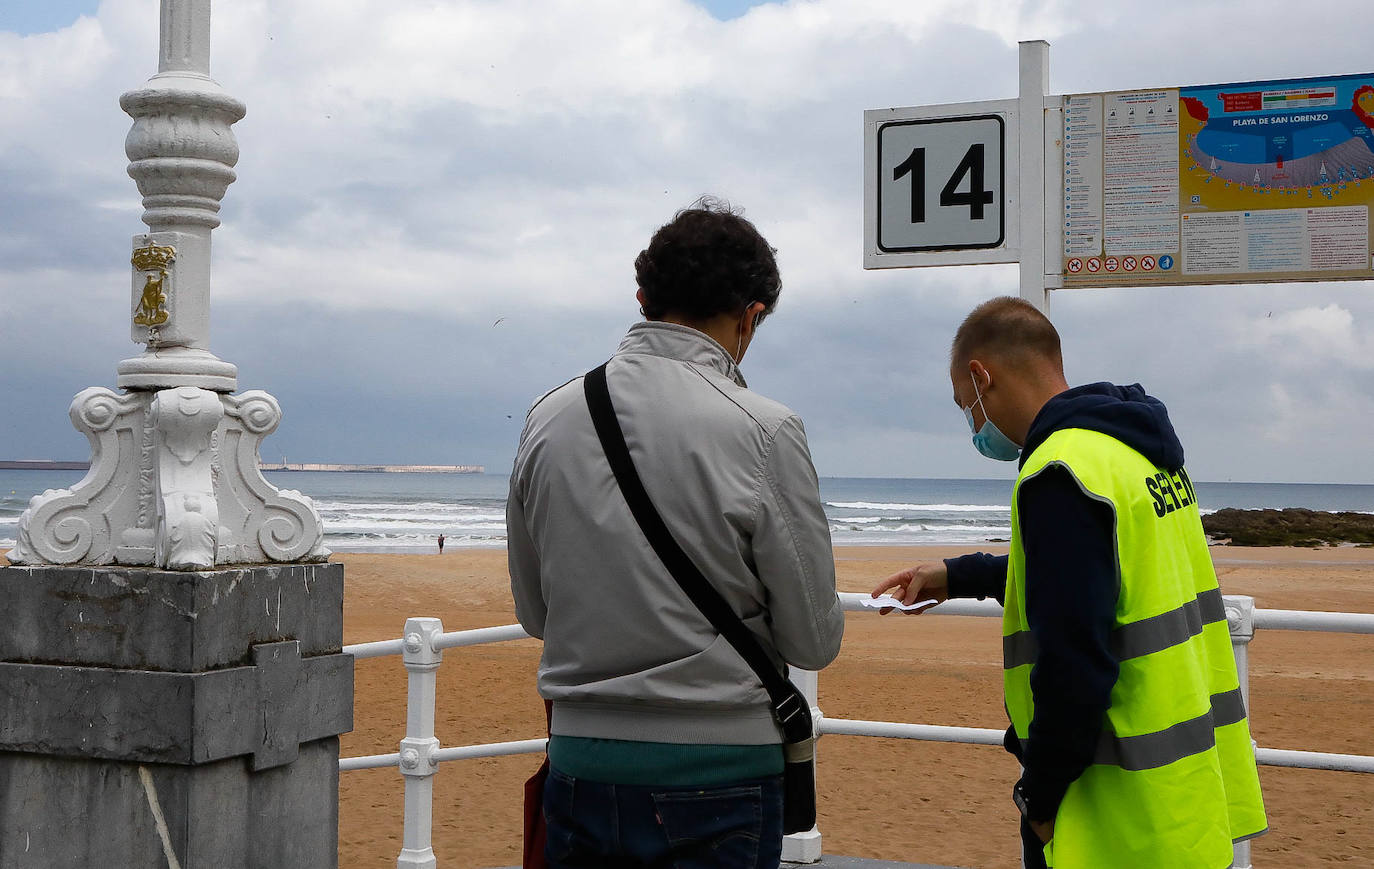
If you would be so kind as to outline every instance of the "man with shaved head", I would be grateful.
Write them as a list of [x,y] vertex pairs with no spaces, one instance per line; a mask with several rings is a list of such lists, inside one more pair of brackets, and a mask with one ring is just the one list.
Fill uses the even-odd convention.
[[1232,865],[1232,843],[1265,832],[1266,822],[1247,722],[1221,598],[1180,444],[1163,404],[1139,387],[1097,383],[1070,388],[1065,380],[1058,333],[1046,317],[1026,300],[1003,297],[984,302],[965,318],[952,343],[950,372],[954,400],[964,413],[978,451],[991,459],[1020,462],[1012,500],[1010,553],[1004,557],[978,553],[913,567],[887,578],[872,594],[891,591],[905,603],[932,598],[995,596],[1003,605],[1004,699],[1012,723],[1004,742],[1024,767],[1012,797],[1020,810],[1026,866],[1071,869],[1223,868]]

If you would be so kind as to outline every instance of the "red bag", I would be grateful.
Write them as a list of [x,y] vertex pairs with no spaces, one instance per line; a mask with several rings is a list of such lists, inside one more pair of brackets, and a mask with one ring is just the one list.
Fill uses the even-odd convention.
[[[524,786],[523,819],[523,869],[543,869],[547,866],[545,851],[547,832],[545,819],[542,808],[544,789],[550,767],[547,752],[544,761],[534,775],[527,780]],[[551,726],[552,701],[545,700],[546,718]]]

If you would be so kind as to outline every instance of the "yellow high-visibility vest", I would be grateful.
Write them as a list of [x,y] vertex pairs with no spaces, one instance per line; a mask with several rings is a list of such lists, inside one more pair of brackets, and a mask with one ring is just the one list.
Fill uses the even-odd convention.
[[1233,842],[1260,835],[1267,827],[1254,756],[1222,599],[1187,471],[1157,468],[1138,452],[1106,434],[1082,429],[1063,429],[1051,435],[1026,459],[1012,499],[1012,531],[1003,627],[1005,700],[1017,738],[1027,740],[1035,706],[1029,675],[1037,654],[1025,612],[1025,558],[1016,498],[1023,483],[1053,465],[1067,470],[1086,495],[1110,507],[1114,516],[1118,595],[1111,640],[1120,667],[1093,764],[1069,787],[1056,816],[1053,841],[1045,848],[1050,865],[1063,869],[1216,869],[1231,866]]

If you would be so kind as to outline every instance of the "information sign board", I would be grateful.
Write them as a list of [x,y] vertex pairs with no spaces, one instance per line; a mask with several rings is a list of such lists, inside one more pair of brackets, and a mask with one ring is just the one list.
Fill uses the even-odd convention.
[[1227,283],[1374,278],[1374,244],[1369,213],[1374,201],[1374,74],[1141,91],[1070,95],[1062,100],[1062,273],[1064,286]]

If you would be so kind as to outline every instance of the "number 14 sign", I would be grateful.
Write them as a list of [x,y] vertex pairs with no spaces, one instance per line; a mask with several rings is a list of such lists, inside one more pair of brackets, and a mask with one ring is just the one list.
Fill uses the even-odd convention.
[[[865,266],[951,265],[982,262],[1016,262],[1015,250],[1008,250],[1007,190],[1014,189],[1014,179],[1008,179],[1008,116],[1014,116],[1015,106],[1000,102],[972,104],[981,111],[959,113],[957,105],[866,112],[865,204]],[[1015,117],[1009,117],[1014,149]]]

